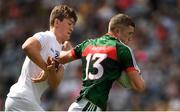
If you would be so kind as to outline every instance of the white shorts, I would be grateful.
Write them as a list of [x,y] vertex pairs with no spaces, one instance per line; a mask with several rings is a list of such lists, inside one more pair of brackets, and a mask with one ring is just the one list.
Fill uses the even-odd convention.
[[38,103],[29,101],[29,100],[22,98],[11,97],[7,97],[5,104],[5,111],[45,111],[43,109]]
[[72,103],[68,110],[68,112],[75,111],[102,111],[99,107],[92,103],[88,100],[84,98],[80,99],[82,100]]

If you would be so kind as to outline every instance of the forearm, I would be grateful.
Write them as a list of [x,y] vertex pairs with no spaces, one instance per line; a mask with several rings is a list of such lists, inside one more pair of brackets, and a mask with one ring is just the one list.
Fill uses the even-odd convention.
[[69,51],[62,51],[59,59],[58,60],[59,63],[64,64],[65,64],[74,60],[76,60],[72,57],[70,49]]
[[132,87],[135,91],[140,92],[144,91],[145,87],[145,84],[143,78],[140,77],[140,80],[135,82],[131,81],[131,83]]
[[47,68],[47,64],[46,63],[41,56],[40,53],[37,52],[29,49],[30,50],[26,50],[25,52],[26,54],[30,59],[31,60],[43,70],[45,70],[46,72]]
[[127,73],[127,74],[130,80],[132,87],[135,91],[140,92],[144,91],[145,87],[145,84],[143,79],[139,73],[138,71],[130,71],[128,72]]
[[55,74],[49,74],[48,77],[48,83],[50,88],[52,89],[56,89],[60,83],[63,78],[64,73],[64,69],[61,69],[60,71]]

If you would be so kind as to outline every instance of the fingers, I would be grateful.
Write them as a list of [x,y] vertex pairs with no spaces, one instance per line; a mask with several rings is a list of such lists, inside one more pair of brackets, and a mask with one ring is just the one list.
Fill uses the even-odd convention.
[[59,62],[55,59],[49,56],[47,60],[47,65],[52,65],[56,67],[57,69],[59,65]]
[[32,82],[34,83],[38,83],[46,80],[48,75],[43,71],[36,77],[35,78],[31,78]]
[[45,80],[45,77],[44,79],[42,74],[39,75],[39,76],[35,78],[31,78],[31,79],[33,83],[37,83],[41,82]]
[[66,51],[71,49],[72,47],[72,45],[69,41],[65,41],[63,45],[63,50],[65,50]]
[[47,69],[50,73],[52,71],[56,71],[58,69],[54,66],[56,65],[49,65],[48,67],[47,65]]
[[52,57],[48,56],[47,63],[49,66],[51,63],[51,58]]
[[64,65],[62,64],[60,64],[59,67],[56,72],[63,71],[64,71]]
[[38,83],[46,80],[49,74],[56,74],[60,69],[62,72],[62,66],[63,65],[59,66],[59,62],[55,59],[49,56],[47,60],[47,70],[46,71],[42,71],[39,75],[36,76],[38,77],[33,78],[35,77],[31,78],[31,79],[33,83]]
[[43,81],[45,81],[41,79],[43,78],[31,78],[32,82],[34,83],[38,83]]
[[56,68],[58,69],[60,63],[56,60],[57,59],[52,58],[52,63],[50,64],[55,65]]

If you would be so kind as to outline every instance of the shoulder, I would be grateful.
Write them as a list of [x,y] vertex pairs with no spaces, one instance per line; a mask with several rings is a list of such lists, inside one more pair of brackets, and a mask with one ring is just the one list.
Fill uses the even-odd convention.
[[79,44],[77,45],[80,46],[78,45],[82,46],[86,46],[90,44],[91,42],[92,44],[93,39],[89,39],[85,40]]
[[130,47],[129,46],[124,44],[125,43],[119,42],[118,43],[117,41],[116,46],[119,52],[120,51],[127,51],[131,52],[132,51]]
[[43,32],[38,32],[33,35],[36,36],[41,36],[42,37],[47,35],[47,34],[46,30],[45,32],[41,31]]
[[34,37],[39,40],[49,40],[50,38],[49,39],[50,36],[48,31],[44,31],[46,32],[38,32],[33,35],[33,37]]
[[82,42],[83,43],[88,43],[93,41],[95,39],[88,39]]
[[49,32],[47,31],[43,32],[39,32],[35,33],[32,37],[38,40],[40,43],[42,47],[48,45],[49,42],[51,42],[51,38],[48,38],[51,36],[47,33]]

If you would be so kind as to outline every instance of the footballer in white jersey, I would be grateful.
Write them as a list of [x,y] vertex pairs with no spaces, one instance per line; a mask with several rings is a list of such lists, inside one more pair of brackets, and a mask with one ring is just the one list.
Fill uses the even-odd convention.
[[[63,66],[57,68],[54,63],[54,66],[51,62],[52,65],[49,64],[47,60],[51,57],[55,58],[59,57],[61,51],[63,47],[63,43],[70,38],[70,36],[74,28],[74,26],[77,20],[77,17],[75,11],[71,8],[66,5],[59,5],[54,7],[51,13],[50,18],[50,30],[48,31],[43,32],[39,32],[35,34],[31,37],[26,40],[22,46],[23,51],[24,51],[27,56],[22,67],[21,74],[17,82],[11,87],[6,99],[5,106],[5,111],[43,111],[43,109],[40,105],[40,100],[41,96],[43,93],[47,88],[56,89],[58,86],[63,76],[64,70]],[[43,81],[39,83],[33,82],[32,78],[37,78],[42,72],[47,74]],[[50,66],[54,69],[49,70],[48,67]]]
[[[21,74],[18,80],[18,82],[13,85],[10,89],[10,91],[7,96],[11,98],[13,97],[18,98],[22,98],[31,102],[31,105],[38,104],[40,104],[40,98],[42,94],[48,87],[48,85],[47,80],[40,83],[33,83],[31,80],[32,77],[36,77],[36,75],[41,74],[39,73],[43,70],[35,64],[35,63],[30,60],[28,56],[26,56],[21,72]],[[43,59],[46,60],[47,60],[48,56],[51,56],[55,58],[59,56],[62,49],[62,44],[59,44],[53,32],[47,31],[45,32],[41,32],[37,33],[32,37],[34,37],[40,42],[41,46],[42,49],[40,53]],[[31,108],[32,110],[34,109],[32,108]]]

